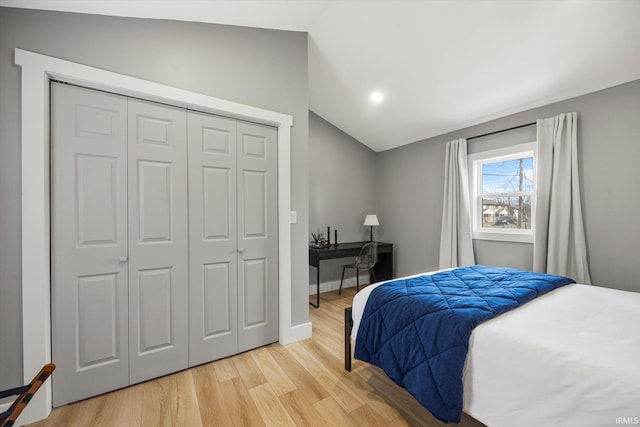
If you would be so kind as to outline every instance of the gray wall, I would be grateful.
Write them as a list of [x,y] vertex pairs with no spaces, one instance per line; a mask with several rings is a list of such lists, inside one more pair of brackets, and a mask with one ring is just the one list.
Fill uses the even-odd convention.
[[[435,269],[438,265],[444,174],[444,152],[446,141],[462,137],[470,137],[527,123],[566,112],[576,111],[579,117],[578,128],[578,142],[581,190],[583,197],[583,212],[592,280],[595,285],[639,292],[640,226],[638,220],[640,209],[638,162],[640,155],[640,79],[629,83],[523,112],[384,152],[377,155],[377,180],[378,210],[385,219],[385,239],[396,244],[396,275],[405,275]],[[477,262],[490,264],[529,268],[532,263],[532,245],[528,244],[476,241]],[[479,149],[474,144],[484,144],[486,149],[502,142],[493,138],[470,140],[470,151]],[[497,138],[527,138],[517,133]]]
[[14,49],[19,48],[249,105],[292,115],[294,119],[291,149],[292,210],[297,211],[298,223],[292,226],[292,319],[294,326],[308,321],[308,130],[307,33],[302,33],[161,20],[135,19],[5,8],[0,9],[0,390],[22,383],[21,303],[20,120],[20,69],[14,65]]
[[[327,226],[331,227],[331,241],[334,241],[334,230],[338,229],[338,242],[369,240],[369,228],[362,225],[366,214],[376,213],[375,161],[376,153],[319,116],[310,111],[309,118],[309,232],[321,231],[326,239]],[[322,261],[320,282],[339,280],[342,270],[340,266],[347,261],[345,259]],[[316,279],[315,268],[310,268],[310,283],[315,285]],[[384,224],[385,218],[378,216],[380,223]],[[381,240],[385,237],[379,234],[377,240]]]

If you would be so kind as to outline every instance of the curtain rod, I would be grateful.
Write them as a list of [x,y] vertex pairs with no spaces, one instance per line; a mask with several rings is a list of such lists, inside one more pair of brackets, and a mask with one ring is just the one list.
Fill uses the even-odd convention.
[[467,138],[466,139],[467,141],[473,139],[479,138],[495,134],[508,131],[517,129],[530,126],[536,125],[536,122],[532,122],[534,123],[529,123],[505,129],[487,133]]

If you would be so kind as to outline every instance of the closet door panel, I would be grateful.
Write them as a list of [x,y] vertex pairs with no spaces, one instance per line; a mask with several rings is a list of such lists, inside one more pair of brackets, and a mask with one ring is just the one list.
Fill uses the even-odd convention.
[[165,242],[172,242],[172,211],[174,210],[172,188],[174,166],[169,162],[147,161],[139,160],[137,164],[138,175],[137,180],[138,185],[137,189],[139,209],[137,216],[138,242],[142,243]]
[[231,228],[230,220],[231,202],[234,198],[231,193],[232,191],[230,184],[235,180],[232,176],[233,169],[222,167],[212,167],[202,166],[202,211],[203,232],[202,239],[205,241],[215,241],[228,240],[232,237],[230,232]]
[[249,239],[253,238],[264,239],[267,233],[267,196],[268,190],[267,183],[268,179],[267,172],[250,170],[243,170],[241,182],[243,183],[242,194],[243,213],[242,224],[243,224],[242,235],[244,239]]
[[118,187],[118,167],[123,168],[121,162],[115,157],[93,155],[85,153],[77,153],[75,160],[76,185],[75,192],[75,198],[77,202],[76,221],[78,241],[77,245],[84,246],[117,243],[118,223],[117,211]]
[[77,310],[78,327],[77,331],[78,365],[79,369],[89,369],[97,364],[113,362],[119,359],[117,342],[118,338],[117,299],[117,292],[118,282],[116,274],[106,274],[81,277],[77,278]]
[[129,256],[130,382],[137,383],[188,367],[188,243],[186,125],[186,110],[144,101],[128,99],[129,230]]
[[232,327],[233,323],[231,317],[236,312],[231,307],[230,279],[232,275],[229,262],[221,262],[209,264],[203,266],[202,284],[203,324],[203,337],[211,339],[211,337],[224,335],[232,333]]
[[244,306],[242,312],[244,313],[243,326],[246,327],[262,326],[268,323],[268,316],[269,310],[267,292],[267,258],[260,258],[258,259],[244,259],[242,262],[242,274],[245,285],[243,289],[244,295],[243,302]]
[[238,271],[239,348],[239,352],[278,341],[278,249],[277,216],[277,132],[275,128],[239,121],[238,126],[238,205],[239,235],[238,242],[240,267]]
[[172,316],[172,272],[170,268],[163,268],[143,271],[138,272],[137,300],[138,322],[137,328],[140,340],[139,349],[140,354],[161,349],[169,349],[173,345]]
[[237,353],[237,257],[236,140],[236,120],[228,119],[190,111],[188,115],[189,161],[190,295],[190,340],[189,365],[193,366]]
[[128,385],[128,325],[127,264],[119,260],[127,254],[126,98],[119,96],[56,83],[51,83],[51,268],[52,360],[57,366],[53,381],[53,403],[56,407]]

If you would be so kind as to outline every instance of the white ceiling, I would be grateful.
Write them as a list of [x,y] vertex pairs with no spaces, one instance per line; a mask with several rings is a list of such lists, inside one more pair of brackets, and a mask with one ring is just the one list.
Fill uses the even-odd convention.
[[[374,150],[382,151],[517,112],[609,87],[640,78],[640,0],[558,0],[554,1],[460,0],[367,1],[175,0],[0,0],[2,6],[68,11],[82,13],[206,22],[309,32],[309,90],[311,110]],[[369,102],[372,90],[380,90],[386,97],[380,105]]]

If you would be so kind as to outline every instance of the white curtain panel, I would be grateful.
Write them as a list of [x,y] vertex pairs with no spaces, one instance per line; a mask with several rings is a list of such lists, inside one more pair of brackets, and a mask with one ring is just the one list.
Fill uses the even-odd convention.
[[472,241],[470,211],[469,186],[467,164],[467,143],[465,138],[447,142],[445,160],[445,178],[442,222],[439,265],[440,269],[454,267],[466,266],[475,264]]
[[573,112],[546,119],[537,120],[537,146],[536,167],[537,179],[535,215],[534,250],[533,267],[535,271],[568,276],[580,283],[591,284],[587,258],[587,252],[584,231],[578,175],[577,132],[577,113]]

